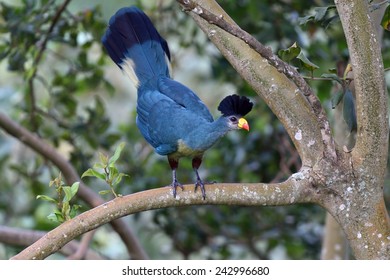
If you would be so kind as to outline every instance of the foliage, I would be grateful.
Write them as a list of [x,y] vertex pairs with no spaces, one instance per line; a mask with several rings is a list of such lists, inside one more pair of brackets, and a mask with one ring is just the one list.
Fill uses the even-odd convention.
[[80,207],[80,205],[74,204],[73,205],[69,202],[76,196],[79,186],[79,182],[75,182],[72,186],[65,186],[60,173],[54,180],[50,181],[49,187],[55,186],[56,191],[57,195],[57,199],[51,197],[47,195],[39,195],[35,198],[44,200],[57,205],[57,209],[52,213],[49,214],[47,218],[52,221],[60,223],[71,219],[75,217],[77,213],[77,211]]
[[[96,191],[126,194],[170,184],[170,168],[163,158],[156,156],[142,138],[135,125],[134,98],[129,97],[131,91],[110,61],[101,46],[100,40],[109,19],[103,18],[100,6],[71,12],[66,3],[52,0],[22,0],[20,5],[1,3],[0,14],[0,58],[3,68],[2,72],[11,78],[0,82],[0,107],[22,125],[33,131],[68,157],[73,166]],[[242,207],[206,206],[164,209],[134,215],[132,222],[143,244],[152,258],[193,258],[200,257],[208,259],[275,258],[311,259],[319,257],[324,213],[320,207],[310,205],[254,209]],[[300,160],[285,130],[269,109],[256,97],[251,89],[210,45],[203,34],[180,10],[174,2],[162,5],[149,5],[145,7],[153,20],[160,22],[158,29],[172,46],[174,72],[183,72],[186,62],[181,60],[189,52],[192,60],[199,61],[198,69],[205,60],[206,68],[185,72],[193,76],[193,87],[212,109],[213,101],[232,91],[251,97],[255,102],[254,112],[247,117],[251,125],[251,133],[231,133],[206,154],[201,170],[210,181],[227,182],[276,182],[281,181],[300,168]],[[348,54],[344,37],[334,7],[327,1],[231,1],[220,3],[223,7],[242,28],[272,47],[284,59],[299,67],[302,63],[310,68],[304,71],[323,73],[308,81],[328,109],[335,107],[343,101],[344,117],[351,132],[355,127],[353,98],[348,88],[349,82],[347,75]],[[0,175],[3,179],[0,201],[0,222],[4,224],[46,230],[54,225],[47,225],[39,218],[42,214],[42,203],[35,202],[34,196],[61,206],[50,216],[60,222],[75,216],[75,210],[87,210],[88,206],[76,197],[77,185],[65,186],[59,177],[51,181],[57,191],[57,199],[50,196],[47,184],[58,172],[57,168],[43,159],[28,152],[21,146],[0,134]],[[110,251],[113,258],[124,257],[120,247],[105,243],[107,233],[102,230],[93,246],[100,251]],[[180,182],[194,182],[190,161],[182,160],[178,174]],[[214,80],[215,96],[209,97],[209,92],[202,92],[200,85]],[[109,185],[109,191],[96,180],[91,180],[91,176],[100,179]],[[384,52],[384,65],[390,66],[390,56]],[[19,249],[8,246],[6,258]],[[131,184],[120,180],[129,173],[132,178]],[[383,44],[387,47],[390,43],[386,37]],[[312,8],[320,2],[324,7]],[[130,144],[125,147],[122,141]],[[7,89],[13,93],[7,95]]]
[[123,176],[129,176],[129,175],[119,172],[116,164],[125,145],[125,143],[123,142],[119,144],[114,153],[110,158],[102,153],[99,153],[100,162],[94,164],[93,168],[90,168],[82,174],[81,178],[89,176],[98,178],[106,182],[110,188],[110,190],[100,191],[99,194],[106,194],[111,192],[115,197],[121,196],[120,194],[118,195],[115,191],[115,189],[122,180]]
[[389,5],[386,9],[382,20],[381,23],[382,26],[385,30],[390,31],[390,7]]

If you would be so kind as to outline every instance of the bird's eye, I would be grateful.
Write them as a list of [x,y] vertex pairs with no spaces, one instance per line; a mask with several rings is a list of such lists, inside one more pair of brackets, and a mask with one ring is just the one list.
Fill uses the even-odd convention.
[[233,116],[229,118],[231,122],[237,122],[237,118]]

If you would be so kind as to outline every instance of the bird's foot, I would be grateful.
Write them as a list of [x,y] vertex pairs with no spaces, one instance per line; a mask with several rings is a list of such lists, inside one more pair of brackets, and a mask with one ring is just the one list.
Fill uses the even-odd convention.
[[198,177],[195,183],[195,187],[194,192],[196,192],[197,188],[200,187],[202,194],[203,199],[204,201],[206,197],[205,184],[202,180]]
[[175,179],[174,179],[171,185],[173,192],[173,197],[176,198],[177,191],[177,187],[180,187],[183,191],[184,189],[184,188],[182,184],[180,183]]

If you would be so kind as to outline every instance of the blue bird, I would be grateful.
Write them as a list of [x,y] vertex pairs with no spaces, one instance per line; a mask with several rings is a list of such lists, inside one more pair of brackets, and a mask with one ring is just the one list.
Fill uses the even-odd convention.
[[248,122],[242,117],[251,111],[253,104],[247,97],[235,95],[226,96],[220,103],[217,109],[223,114],[218,119],[214,120],[207,107],[192,90],[171,78],[170,73],[170,53],[167,42],[162,38],[145,13],[136,7],[127,7],[119,9],[111,18],[106,32],[101,41],[113,61],[132,79],[137,88],[137,111],[136,124],[146,141],[152,145],[158,154],[167,156],[169,164],[172,170],[172,182],[173,196],[176,197],[177,187],[184,188],[177,180],[176,173],[180,157],[192,157],[192,166],[196,174],[195,192],[199,186],[204,200],[206,196],[205,185],[198,173],[204,152],[214,144],[229,131],[237,129],[249,130]]

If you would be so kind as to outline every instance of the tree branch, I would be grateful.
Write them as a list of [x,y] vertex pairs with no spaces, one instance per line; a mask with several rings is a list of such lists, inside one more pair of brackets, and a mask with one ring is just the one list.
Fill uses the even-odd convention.
[[72,254],[68,256],[68,259],[77,260],[79,260],[84,259],[87,252],[90,244],[96,231],[97,230],[95,230],[85,233],[83,236],[76,251]]
[[246,184],[242,183],[226,184],[215,184],[207,185],[207,196],[205,201],[199,193],[194,193],[193,189],[193,185],[184,185],[184,191],[179,191],[175,200],[172,195],[171,187],[166,187],[144,191],[121,197],[116,198],[97,207],[83,213],[57,227],[26,249],[11,259],[43,259],[58,250],[68,242],[81,234],[94,229],[104,224],[124,216],[144,211],[172,207],[195,205],[215,204],[251,206],[278,205],[286,205],[296,203],[309,203],[314,202],[319,194],[311,185],[305,172],[299,172],[290,177],[286,182],[275,184]]
[[[80,182],[80,186],[77,195],[83,200],[93,207],[103,204],[105,201],[82,182],[76,171],[70,163],[50,145],[34,134],[19,125],[9,118],[4,114],[0,112],[0,126],[7,132],[19,140],[39,154],[53,163],[62,173],[69,186],[75,182]],[[120,236],[124,242],[132,258],[139,259],[146,259],[148,258],[142,247],[130,228],[123,220],[117,220],[110,223],[114,229]]]
[[357,132],[356,144],[352,153],[353,155],[355,168],[361,167],[366,168],[366,176],[374,178],[381,178],[380,182],[374,183],[380,191],[379,200],[382,196],[383,179],[386,172],[387,164],[388,142],[389,132],[388,115],[387,92],[384,75],[384,68],[381,53],[380,41],[370,15],[367,1],[353,1],[353,9],[349,0],[339,0],[335,2],[345,34],[348,46],[354,78],[355,94],[356,98]]
[[190,14],[214,44],[237,71],[263,99],[283,124],[287,130],[302,159],[303,165],[314,166],[323,155],[336,160],[335,144],[331,135],[330,126],[322,107],[319,101],[300,74],[291,66],[279,59],[271,50],[260,43],[249,34],[238,27],[214,0],[202,1],[202,5],[198,4],[199,1],[178,1],[186,11],[191,11]]
[[[44,236],[48,232],[32,230],[18,229],[1,225],[0,226],[0,242],[3,243],[12,245],[17,246],[21,246],[25,247],[29,246]],[[74,254],[79,251],[80,247],[80,243],[74,240],[72,240],[59,250],[60,253],[66,256],[70,256]],[[105,259],[101,255],[92,250],[87,248],[84,252],[83,259],[87,259],[94,260]]]

